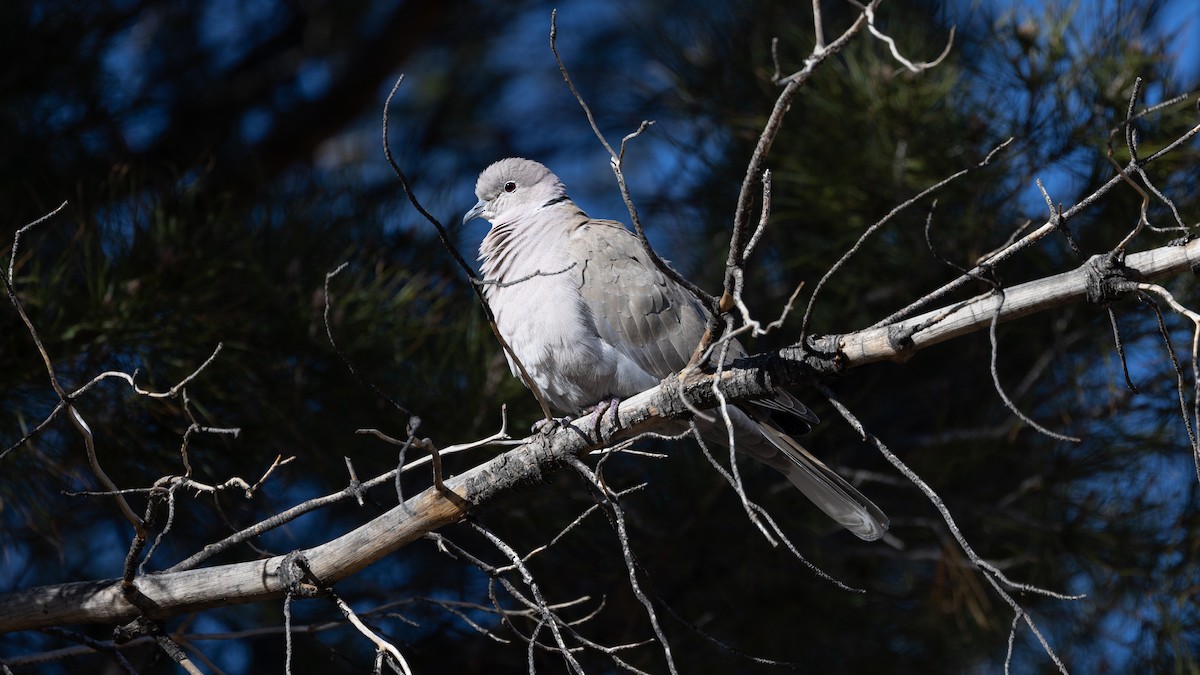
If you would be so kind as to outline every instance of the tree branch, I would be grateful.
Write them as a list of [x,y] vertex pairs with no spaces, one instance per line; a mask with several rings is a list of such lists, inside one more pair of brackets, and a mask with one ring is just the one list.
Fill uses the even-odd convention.
[[[911,318],[845,335],[817,338],[811,346],[817,352],[836,352],[843,361],[844,367],[853,367],[886,360],[902,362],[921,349],[986,327],[1001,301],[995,294],[987,293],[959,305],[930,311]],[[1093,263],[1103,256],[1095,256],[1087,263],[1073,270],[1006,289],[999,320],[1003,322],[1055,307],[1080,301],[1087,296]],[[1194,240],[1182,246],[1167,246],[1127,256],[1123,265],[1136,280],[1147,280],[1183,273],[1200,268],[1200,240]]]
[[[885,327],[815,339],[808,348],[799,345],[745,359],[723,367],[714,393],[713,375],[696,375],[682,382],[671,376],[658,386],[623,401],[616,414],[590,414],[445,481],[446,493],[430,488],[353,531],[303,552],[315,575],[330,585],[351,575],[430,532],[463,519],[471,510],[543,482],[546,476],[570,462],[570,458],[643,432],[670,427],[668,420],[690,416],[689,406],[710,407],[718,403],[718,393],[732,402],[767,395],[777,386],[809,381],[814,376],[885,360],[904,360],[921,349],[973,331],[987,329],[994,317],[997,299],[990,294]],[[202,609],[283,597],[287,589],[278,572],[284,556],[186,571],[139,576],[133,580],[133,591],[149,617],[158,619]],[[120,580],[111,579],[33,588],[0,595],[0,633],[71,623],[118,623],[130,620],[142,613],[122,596]],[[1075,270],[1008,289],[998,320],[1003,322],[1086,298],[1089,284],[1088,265]],[[1130,274],[1147,281],[1200,268],[1200,239],[1181,246],[1169,246],[1127,256],[1125,264]]]

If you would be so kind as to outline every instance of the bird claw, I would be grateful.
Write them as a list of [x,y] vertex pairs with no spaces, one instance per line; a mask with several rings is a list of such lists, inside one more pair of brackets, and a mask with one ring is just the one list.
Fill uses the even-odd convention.
[[565,416],[560,418],[545,418],[537,420],[531,427],[531,432],[535,434],[548,434],[560,427],[565,427],[574,419],[570,416]]
[[620,429],[619,412],[619,405],[621,401],[617,396],[612,398],[600,401],[589,409],[588,412],[596,412],[596,420],[592,430],[594,434],[598,439],[600,435],[600,428],[605,416],[611,416],[611,420],[614,428]]

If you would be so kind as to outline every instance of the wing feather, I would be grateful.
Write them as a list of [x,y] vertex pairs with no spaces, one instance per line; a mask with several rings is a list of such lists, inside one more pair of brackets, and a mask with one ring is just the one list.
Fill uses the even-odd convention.
[[[592,317],[598,333],[604,341],[643,370],[661,379],[684,368],[704,333],[707,311],[692,295],[650,263],[637,237],[617,221],[587,220],[573,232],[575,249],[582,255],[577,280],[584,305]],[[817,416],[790,393],[779,389],[774,396],[747,404],[745,411],[732,405],[729,410],[735,425],[737,448],[778,469],[825,513],[864,540],[878,539],[888,528],[888,518],[869,500],[800,445],[771,418],[771,412],[785,413],[806,426],[819,422]],[[704,437],[724,445],[726,436],[722,424],[700,423]],[[731,344],[731,356],[740,357],[746,353],[739,343]]]
[[579,274],[580,292],[602,339],[651,375],[662,378],[683,368],[703,335],[706,317],[705,310],[691,294],[665,275],[650,262],[635,235],[616,221],[589,220],[575,232],[577,248],[586,261]]

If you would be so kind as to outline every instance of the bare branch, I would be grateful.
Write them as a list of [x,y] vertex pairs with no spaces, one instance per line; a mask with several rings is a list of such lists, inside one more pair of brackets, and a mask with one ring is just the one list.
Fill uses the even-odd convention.
[[918,73],[937,66],[948,56],[952,48],[955,34],[955,26],[950,27],[947,43],[940,55],[932,61],[914,63],[900,54],[899,50],[893,38],[881,32],[876,26],[873,6],[864,6],[853,0],[847,0],[853,4],[859,6],[867,18],[868,31],[875,37],[887,44],[893,58],[912,73]]
[[[1012,287],[1006,290],[1003,304],[994,294],[985,294],[955,306],[952,310],[938,309],[907,319],[841,336],[826,337],[816,341],[817,350],[837,352],[848,368],[884,360],[904,361],[918,350],[987,326],[999,305],[1004,304],[998,320],[1003,322],[1055,307],[1080,301],[1087,297],[1092,266],[1088,263],[1074,270]],[[1200,262],[1200,240],[1194,240],[1182,246],[1168,246],[1127,256],[1123,265],[1136,278],[1153,279],[1184,272]]]
[[[856,241],[822,276],[814,288],[805,312],[801,328],[802,339],[808,335],[808,326],[818,297],[828,280],[848,262],[861,248],[870,237],[885,226],[895,217],[928,196],[935,193],[972,170],[981,168],[989,163],[996,153],[1005,148],[1014,141],[1011,137],[995,147],[980,163],[973,167],[961,170],[923,190],[894,208],[864,231]],[[967,273],[973,279],[983,273],[982,267]],[[875,325],[881,325],[892,322],[885,320]],[[903,312],[893,316],[897,318],[903,317]]]
[[59,402],[47,418],[13,446],[4,450],[0,457],[27,441],[36,433],[43,429],[63,410],[68,411],[68,418],[83,440],[89,465],[96,478],[115,501],[119,510],[135,531],[135,539],[145,540],[146,533],[142,520],[135,514],[122,493],[101,466],[96,450],[95,437],[90,427],[72,402],[97,382],[108,377],[119,377],[126,380],[138,394],[152,398],[174,398],[184,387],[213,361],[222,347],[218,345],[213,354],[192,373],[165,393],[150,392],[137,386],[132,375],[116,372],[104,373],[70,394],[66,393],[55,372],[52,361],[32,321],[26,312],[16,293],[14,283],[14,267],[19,248],[20,235],[46,220],[66,207],[65,202],[55,210],[18,230],[14,240],[8,272],[3,278],[10,302],[17,311],[42,358],[51,386],[59,398]]
[[[51,418],[65,407],[69,407],[68,397],[59,382],[53,366],[53,362],[45,348],[35,327],[25,310],[16,293],[14,276],[14,267],[19,249],[20,236],[32,228],[44,222],[64,208],[67,203],[65,202],[56,209],[19,229],[15,235],[7,274],[3,278],[9,300],[25,325],[27,332],[31,337],[42,359],[52,387],[59,398],[60,403],[51,414]],[[44,428],[44,424],[37,427]]]
[[[688,405],[716,406],[710,375],[690,377],[685,383],[670,377],[666,383],[623,401],[615,415],[589,415],[445,481],[447,488],[462,496],[465,508],[432,487],[349,533],[304,552],[315,573],[329,584],[338,581],[431,531],[462,519],[469,509],[539,483],[573,456],[661,426],[662,419],[688,415]],[[730,401],[764,395],[781,385],[811,380],[814,370],[830,372],[910,353],[953,336],[989,326],[996,308],[995,298],[984,295],[931,326],[909,334],[906,342],[888,340],[888,328],[837,337],[833,348],[818,341],[814,352],[793,346],[771,356],[736,361],[721,370],[721,391]],[[282,557],[136,578],[137,591],[153,602],[161,615],[172,615],[211,606],[257,601],[284,595],[285,590],[276,573]],[[114,579],[27,589],[0,595],[0,632],[73,622],[116,622],[129,620],[138,612],[124,600]],[[1052,278],[1052,284],[1063,287],[1049,295],[1034,282],[1007,290],[1001,321],[1066,302],[1079,301],[1087,294],[1088,272],[1084,268]],[[1149,280],[1189,269],[1200,260],[1200,239],[1184,244],[1127,256],[1125,266]],[[890,328],[899,334],[923,320],[919,316]],[[201,553],[175,567],[194,565]],[[600,432],[598,440],[588,433],[594,429]]]
[[101,466],[96,452],[94,436],[90,428],[74,406],[68,404],[67,409],[70,420],[84,440],[88,462],[93,473],[103,486],[112,493],[119,509],[125,518],[133,527],[137,537],[145,537],[146,534],[142,520],[134,513],[123,495],[119,493],[116,485],[108,476]]
[[[820,0],[812,0],[812,4],[814,23],[814,51],[819,51],[825,49],[825,39],[823,25],[823,17],[821,11]],[[778,80],[778,68],[776,78]]]
[[384,654],[390,656],[393,661],[398,664],[403,675],[413,675],[407,662],[399,650],[392,644],[370,629],[341,597],[334,593],[332,588],[322,589],[331,596],[339,610],[354,627],[375,646],[380,656]]
[[545,418],[549,421],[553,419],[546,397],[537,386],[518,357],[501,335],[495,321],[494,315],[489,307],[478,283],[478,276],[453,244],[445,227],[422,206],[412,190],[406,175],[392,156],[388,134],[388,122],[391,102],[404,78],[402,74],[397,80],[384,103],[382,130],[383,149],[387,161],[400,182],[406,196],[414,207],[436,230],[443,245],[467,277],[479,303],[484,309],[490,329],[511,361],[517,366],[521,379],[537,400]]
[[[137,671],[119,651],[116,645],[99,641],[84,635],[56,627],[47,627],[39,630],[43,633],[79,643],[91,651],[107,654],[122,671],[131,675],[137,675]],[[24,665],[16,660],[10,660],[11,665]]]
[[993,267],[1040,240],[1055,230],[1063,223],[1082,212],[1093,204],[1124,180],[1125,174],[1150,163],[1166,155],[1187,143],[1200,132],[1199,123],[1155,153],[1136,162],[1130,162],[1123,171],[1112,177],[1092,193],[1061,214],[1054,210],[1054,215],[1047,222],[1009,246],[999,251],[952,281],[911,303],[902,309],[877,322],[871,327],[879,327],[894,323],[929,303],[937,300],[969,283],[985,271],[987,266]]
[[610,156],[610,166],[614,173],[621,194],[630,216],[634,231],[647,255],[656,268],[710,307],[715,306],[715,300],[708,293],[685,278],[675,270],[653,250],[647,238],[636,208],[632,200],[622,169],[622,164],[627,142],[645,131],[653,122],[644,120],[636,130],[623,138],[619,153],[614,150],[598,127],[591,109],[576,88],[557,50],[556,10],[551,10],[550,47],[563,78],[572,94],[584,111],[594,133]]
[[[732,310],[733,302],[724,302],[726,296],[732,300],[735,284],[735,270],[748,244],[747,232],[752,206],[754,185],[759,182],[766,169],[765,164],[771,148],[794,98],[815,70],[825,59],[841,50],[861,29],[867,18],[866,10],[873,10],[881,0],[872,0],[851,26],[828,46],[823,46],[821,39],[805,62],[803,69],[779,81],[785,87],[777,99],[759,137],[744,175],[738,198],[732,230],[721,304],[713,308],[714,315]],[[814,3],[814,12],[819,12],[819,6]]]
[[1160,331],[1166,343],[1177,377],[1177,392],[1185,428],[1193,454],[1197,478],[1200,482],[1200,313],[1187,308],[1177,301],[1171,293],[1161,286],[1147,283],[1140,283],[1136,285],[1140,292],[1156,295],[1163,299],[1177,312],[1183,315],[1194,323],[1190,358],[1192,367],[1193,393],[1193,407],[1189,415],[1182,368],[1170,342],[1169,334],[1162,325],[1161,313],[1159,313]]
[[[343,350],[335,338],[330,318],[332,304],[332,295],[330,289],[330,281],[348,267],[349,262],[343,262],[330,272],[325,275],[322,298],[323,302],[323,312],[322,316],[327,338],[339,358],[353,377],[382,399],[386,401],[402,415],[411,416],[411,412],[401,405],[372,382],[363,377]],[[385,130],[385,149],[387,148]],[[406,193],[409,188],[405,187]]]
[[[471,522],[472,527],[481,533],[509,559],[520,574],[523,581],[533,595],[535,606],[540,610],[539,625],[548,625],[562,656],[572,671],[583,674],[582,667],[570,652],[559,629],[560,621],[550,609],[531,573],[521,557],[505,542],[489,530],[476,522]],[[530,644],[531,648],[534,642],[531,638]]]
[[846,408],[829,388],[818,382],[816,386],[848,423],[866,440],[876,447],[883,456],[914,485],[919,489],[936,508],[958,545],[1002,599],[1018,613],[1038,638],[1046,652],[1062,672],[1066,672],[1062,662],[1046,640],[1034,621],[1012,596],[1009,591],[1034,593],[1062,600],[1081,600],[1083,595],[1068,595],[1031,585],[1010,580],[998,566],[983,559],[976,553],[958,527],[948,509],[937,493],[883,443],[878,437],[866,430],[860,421]]
[[[735,490],[741,499],[748,517],[757,527],[771,545],[776,546],[781,540],[792,555],[819,577],[846,591],[856,593],[865,593],[865,589],[854,588],[835,578],[807,559],[790,540],[774,520],[768,511],[747,497],[739,476],[736,472],[736,460],[732,464],[733,471],[726,470],[715,458],[693,424],[693,431],[703,453],[710,463]],[[762,520],[766,522],[773,534],[767,532]]]
[[670,673],[677,675],[678,671],[674,662],[670,645],[660,625],[652,604],[641,588],[637,575],[637,567],[630,545],[623,512],[617,500],[617,495],[607,488],[594,471],[573,455],[567,459],[579,474],[586,478],[598,492],[606,507],[616,532],[627,570],[631,589],[643,608],[663,652]]
[[997,286],[996,292],[997,302],[996,309],[989,327],[990,357],[990,369],[994,388],[1000,396],[1006,407],[1028,425],[1044,435],[1059,440],[1076,443],[1081,442],[1080,438],[1055,432],[1040,425],[1019,409],[1006,393],[1001,382],[997,366],[999,349],[996,329],[1005,298],[1004,290]]

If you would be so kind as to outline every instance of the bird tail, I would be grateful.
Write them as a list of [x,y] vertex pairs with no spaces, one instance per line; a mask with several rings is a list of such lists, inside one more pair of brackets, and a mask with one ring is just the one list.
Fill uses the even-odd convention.
[[862,539],[868,541],[878,540],[889,528],[889,519],[880,509],[845,480],[804,448],[793,438],[779,429],[770,420],[756,420],[760,429],[770,444],[780,451],[784,458],[776,456],[764,461],[783,473],[795,487],[832,519]]

